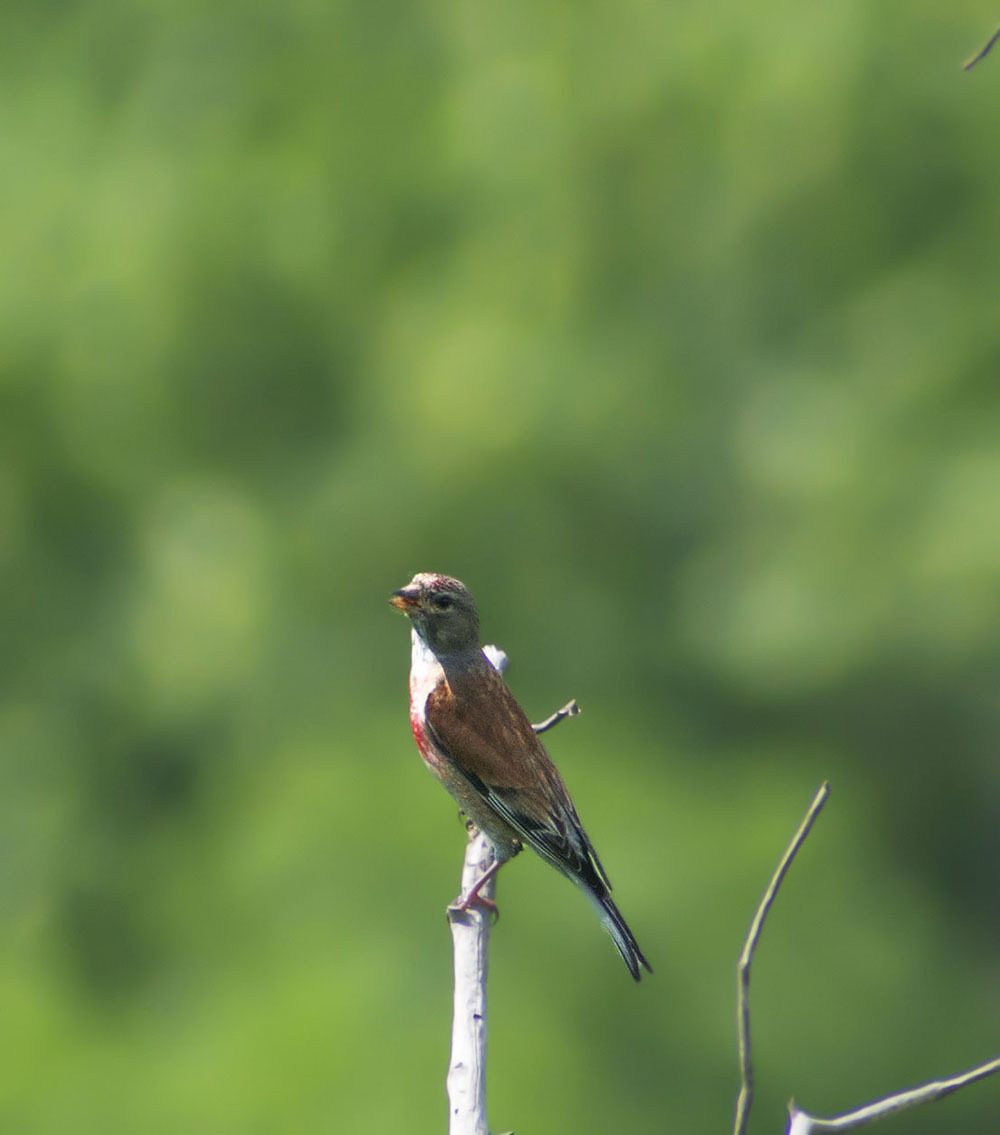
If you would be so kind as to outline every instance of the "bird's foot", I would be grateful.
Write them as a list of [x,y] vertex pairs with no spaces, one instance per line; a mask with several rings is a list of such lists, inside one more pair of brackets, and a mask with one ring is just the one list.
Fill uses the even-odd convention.
[[473,906],[486,911],[491,915],[491,924],[495,924],[500,914],[498,906],[495,901],[478,893],[465,895],[460,895],[446,908],[449,917],[467,913]]
[[460,895],[448,906],[447,910],[449,917],[467,912],[471,907],[476,906],[489,912],[494,923],[499,917],[499,911],[497,905],[493,899],[481,893],[482,889],[494,876],[502,864],[500,861],[494,860],[481,876],[464,895]]

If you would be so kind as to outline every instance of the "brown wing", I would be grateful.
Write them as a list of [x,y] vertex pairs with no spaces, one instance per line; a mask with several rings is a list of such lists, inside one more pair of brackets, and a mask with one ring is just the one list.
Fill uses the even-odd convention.
[[498,672],[487,664],[466,675],[451,675],[429,695],[425,708],[427,724],[438,746],[444,751],[457,770],[494,811],[513,827],[532,848],[560,871],[602,895],[611,889],[609,880],[581,824],[564,783],[524,713]]

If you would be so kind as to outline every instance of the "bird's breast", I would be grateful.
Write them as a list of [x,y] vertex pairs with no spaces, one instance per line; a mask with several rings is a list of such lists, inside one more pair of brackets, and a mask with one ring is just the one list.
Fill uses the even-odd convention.
[[425,763],[432,772],[440,779],[445,768],[444,759],[438,752],[426,729],[423,707],[426,701],[426,697],[418,703],[411,700],[410,721],[412,730],[417,747]]
[[419,751],[425,763],[435,776],[441,780],[446,769],[445,758],[437,749],[426,728],[426,706],[429,695],[446,680],[442,666],[417,633],[412,631],[411,668],[409,682],[411,728]]

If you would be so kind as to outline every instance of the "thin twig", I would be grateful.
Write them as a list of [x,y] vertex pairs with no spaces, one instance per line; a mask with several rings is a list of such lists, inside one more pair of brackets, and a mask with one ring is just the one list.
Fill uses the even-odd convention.
[[736,1107],[734,1135],[745,1135],[746,1127],[753,1096],[753,1071],[751,1051],[749,1001],[750,968],[766,917],[789,868],[826,801],[830,790],[828,782],[824,782],[817,792],[803,820],[786,850],[773,875],[754,916],[738,964],[738,1026],[740,1077],[741,1084]]
[[988,55],[996,44],[1000,39],[1000,27],[998,27],[986,44],[974,55],[962,64],[963,70],[968,71]]
[[566,718],[579,715],[580,709],[575,697],[560,709],[541,722],[532,726],[536,734],[540,734],[548,730]]
[[814,1117],[800,1110],[792,1100],[789,1106],[790,1120],[787,1135],[812,1135],[816,1133],[839,1132],[848,1130],[913,1106],[938,1100],[970,1084],[1000,1071],[1000,1057],[950,1079],[931,1082],[921,1086],[880,1099],[844,1115],[825,1119]]
[[[560,709],[538,724],[533,724],[532,728],[538,734],[545,732],[566,718],[579,715],[580,709],[575,697]],[[484,653],[492,665],[501,673],[505,672],[509,664],[509,658],[503,650],[493,644],[488,644],[483,647]]]

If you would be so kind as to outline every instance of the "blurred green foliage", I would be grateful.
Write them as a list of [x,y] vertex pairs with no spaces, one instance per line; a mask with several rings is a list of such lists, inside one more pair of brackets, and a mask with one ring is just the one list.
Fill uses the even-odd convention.
[[[450,801],[423,772],[407,731],[408,629],[385,599],[417,569],[456,573],[479,596],[486,635],[511,653],[510,683],[536,719],[577,695],[585,712],[550,741],[656,976],[635,989],[581,896],[527,855],[503,872],[492,981],[491,1113],[494,1126],[554,1132],[726,1131],[734,1099],[734,963],[758,894],[820,779],[831,778],[834,796],[781,894],[754,970],[759,1099],[753,1130],[782,1130],[784,1098],[823,1113],[975,1063],[995,1053],[999,995],[1000,595],[999,64],[958,71],[998,15],[983,4],[532,2],[38,3],[6,0],[1,16],[0,331],[0,635],[0,1006],[0,1129],[26,1135],[442,1131],[451,961],[443,907],[457,889],[463,838]],[[885,1132],[996,1131],[1000,1094],[991,1083],[884,1124]]]

